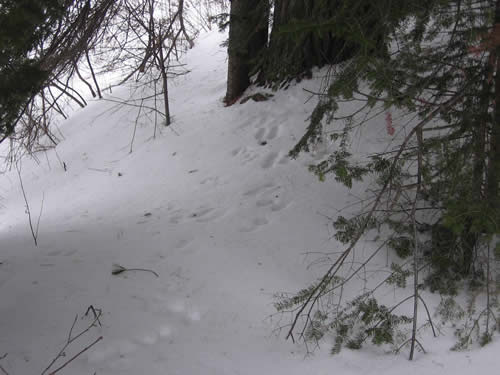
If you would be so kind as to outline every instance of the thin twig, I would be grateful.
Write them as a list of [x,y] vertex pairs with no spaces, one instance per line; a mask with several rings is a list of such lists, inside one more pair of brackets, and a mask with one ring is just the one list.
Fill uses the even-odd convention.
[[[0,365],[0,369],[3,373],[5,375],[9,375],[9,373],[4,369],[2,365]],[[0,356],[0,361],[6,358],[8,354],[8,353],[3,354],[5,355]]]
[[90,305],[87,310],[85,314],[85,316],[88,316],[88,313],[91,312],[93,313],[94,319],[96,319],[98,324],[102,327],[102,325],[99,319],[100,314],[101,316],[102,311],[101,309],[97,309],[92,305]]
[[78,318],[78,313],[77,315],[76,313],[75,318],[71,327],[68,335],[68,338],[67,342],[70,342],[72,338],[72,333],[75,326]]
[[[38,226],[38,224],[36,230],[33,226],[33,224],[31,212],[26,193],[23,183],[20,168],[18,163],[16,163],[16,168],[18,175],[21,189],[23,197],[25,202],[26,212],[28,216],[28,219],[29,225],[33,240],[34,240],[35,246],[37,246]],[[40,215],[41,217],[41,213],[40,211]]]
[[125,270],[128,271],[142,271],[149,272],[153,274],[157,277],[159,277],[159,274],[156,272],[150,269],[136,268],[132,268]]
[[71,358],[63,364],[58,368],[47,375],[53,375],[55,374],[65,367],[70,363],[73,361],[82,354],[88,350],[96,344],[103,339],[103,336],[100,336],[93,342],[76,354]]
[[40,210],[37,221],[35,230],[36,236],[37,239],[38,237],[40,221],[42,215],[44,203],[44,193],[42,193],[42,199],[41,203]]
[[427,314],[428,318],[428,320],[432,329],[433,335],[434,337],[438,337],[437,336],[433,322],[431,317],[430,312],[427,306],[427,305],[424,300],[419,293],[418,297],[423,304]]
[[142,109],[144,99],[142,99],[141,102],[137,115],[135,122],[134,129],[130,146],[130,150],[129,153],[132,153],[133,151],[133,144],[135,139],[136,131],[138,123]]
[[129,271],[142,271],[149,272],[153,274],[157,277],[159,277],[159,274],[154,271],[150,269],[138,268],[126,268],[118,264],[114,264],[114,269],[112,270],[112,274],[114,275],[118,275],[124,272]]
[[[95,327],[97,322],[98,322],[102,312],[98,309],[98,313],[94,320],[84,329],[76,335],[72,337],[72,333],[76,324],[77,315],[71,326],[66,343],[45,369],[41,374],[42,375],[46,374],[59,358],[63,357],[66,350],[70,344],[74,342],[85,334],[93,327]],[[96,340],[91,346],[95,344],[95,343],[100,340]],[[55,371],[59,371],[62,367],[61,367]],[[54,370],[51,374],[55,374]],[[84,351],[91,347],[89,346]],[[63,367],[67,364],[66,363]]]

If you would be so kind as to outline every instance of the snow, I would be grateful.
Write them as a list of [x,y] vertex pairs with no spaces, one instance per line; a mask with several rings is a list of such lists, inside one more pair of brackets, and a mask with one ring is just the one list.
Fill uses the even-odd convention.
[[[324,150],[292,160],[286,155],[303,133],[315,101],[304,89],[314,91],[321,83],[321,71],[315,72],[315,78],[281,91],[267,102],[238,104],[225,108],[226,52],[220,45],[225,36],[214,32],[203,35],[186,58],[190,73],[171,81],[171,108],[175,119],[171,130],[163,127],[155,139],[152,116],[140,116],[132,152],[129,152],[137,113],[136,107],[118,107],[110,101],[95,101],[60,126],[65,138],[56,149],[37,155],[37,161],[25,159],[21,166],[22,179],[35,223],[43,200],[37,248],[33,243],[16,170],[1,175],[0,244],[0,356],[9,353],[0,363],[10,374],[40,374],[65,343],[73,320],[78,313],[75,332],[88,326],[93,318],[82,316],[90,305],[102,310],[101,327],[94,328],[70,347],[60,365],[102,334],[103,339],[67,366],[61,373],[110,375],[155,374],[367,374],[468,374],[472,371],[494,374],[498,371],[498,340],[484,348],[464,353],[449,352],[454,338],[423,335],[428,354],[418,353],[416,361],[407,361],[405,352],[396,356],[371,348],[355,351],[345,350],[336,356],[330,356],[328,339],[309,357],[303,345],[285,341],[278,328],[289,321],[289,316],[275,315],[273,294],[284,291],[295,292],[320,275],[326,265],[309,266],[315,255],[306,253],[338,251],[328,219],[362,192],[362,186],[351,191],[333,181],[321,183],[306,169]],[[357,135],[356,148],[361,155],[388,140],[383,118]],[[143,271],[128,271],[112,276],[113,265],[154,270],[159,276]],[[124,86],[106,98],[125,98],[138,93]],[[254,87],[249,93],[263,91]]]

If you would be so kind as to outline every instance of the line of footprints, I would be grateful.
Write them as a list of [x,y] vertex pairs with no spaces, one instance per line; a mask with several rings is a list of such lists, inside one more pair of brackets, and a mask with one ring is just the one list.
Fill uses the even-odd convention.
[[[271,182],[268,182],[246,191],[243,195],[245,197],[250,197],[254,199],[256,207],[263,209],[269,210],[272,212],[277,212],[283,210],[291,204],[291,200],[284,197],[285,193],[281,187]],[[260,210],[261,214],[250,221],[239,230],[242,232],[251,232],[269,223],[269,221],[263,210]]]

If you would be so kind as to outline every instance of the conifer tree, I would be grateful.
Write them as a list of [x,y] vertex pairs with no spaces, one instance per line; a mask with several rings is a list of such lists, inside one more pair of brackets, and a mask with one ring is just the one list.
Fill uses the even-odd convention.
[[[61,87],[56,81],[64,76],[72,76],[75,66],[82,56],[88,57],[88,52],[102,31],[102,27],[119,4],[117,0],[0,0],[0,143],[13,133],[22,116],[28,111],[28,107],[50,82]],[[81,104],[80,99],[69,93],[67,85],[60,90]],[[54,100],[50,107],[58,107]],[[46,105],[44,97],[42,106]]]
[[43,0],[0,0],[0,141],[11,133],[28,99],[37,92],[41,84],[47,77],[47,71],[42,68],[39,60],[35,58],[32,52],[48,39],[52,28],[65,12],[73,1]]
[[316,66],[322,66],[336,63],[350,57],[354,46],[346,44],[344,40],[338,37],[330,30],[319,30],[317,26],[334,16],[343,1],[336,0],[317,0],[313,1],[301,0],[275,0],[272,27],[269,46],[263,58],[262,70],[258,80],[262,83],[270,83],[279,84],[286,80],[310,75],[310,69]]
[[[314,326],[314,311],[322,300],[338,289],[331,283],[339,276],[342,265],[353,251],[359,239],[371,229],[384,227],[391,231],[387,245],[403,256],[413,255],[410,270],[415,278],[423,269],[425,276],[424,284],[443,293],[455,293],[464,280],[471,285],[485,285],[487,294],[491,293],[491,274],[494,258],[484,255],[498,237],[500,220],[499,184],[500,84],[500,0],[426,0],[421,2],[409,1],[378,1],[375,6],[389,33],[384,40],[388,52],[373,53],[380,41],[375,33],[364,33],[362,25],[369,25],[372,21],[368,18],[359,17],[352,2],[333,17],[311,29],[328,30],[359,47],[351,59],[337,68],[330,78],[327,92],[321,95],[306,132],[291,153],[293,157],[328,139],[333,149],[332,154],[310,169],[323,179],[330,175],[350,188],[355,180],[371,177],[380,185],[375,194],[366,198],[372,203],[352,218],[338,217],[334,224],[337,230],[336,238],[348,246],[319,282],[287,302],[295,307],[295,315],[289,337],[306,312],[303,333]],[[356,126],[370,126],[366,118],[385,117],[387,134],[394,138],[394,149],[361,162],[352,158],[349,147],[351,131]],[[345,337],[347,326],[338,323],[339,314],[331,313],[328,319],[323,319],[324,327],[335,327],[338,337]],[[360,103],[352,113],[339,112],[340,102],[348,101]],[[489,321],[493,312],[489,304],[476,320]],[[415,307],[420,303],[419,288],[415,281]],[[486,323],[487,338],[493,332],[490,324]],[[414,335],[412,339],[411,359],[416,339]],[[374,331],[369,326],[365,334]],[[362,307],[359,301],[353,307]]]

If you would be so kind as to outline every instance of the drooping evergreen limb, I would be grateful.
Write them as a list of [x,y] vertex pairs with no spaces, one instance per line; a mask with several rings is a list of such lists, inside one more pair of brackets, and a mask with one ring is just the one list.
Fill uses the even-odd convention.
[[[352,240],[349,246],[343,252],[340,256],[330,267],[311,292],[309,296],[295,314],[294,318],[286,336],[286,339],[290,338],[295,341],[293,333],[298,322],[304,311],[309,307],[309,312],[316,305],[322,294],[323,288],[330,283],[340,270],[346,259],[353,250],[363,235],[369,223],[377,209],[385,193],[390,185],[391,179],[396,171],[399,160],[410,141],[415,135],[419,131],[432,120],[441,114],[446,112],[462,99],[465,91],[465,87],[456,93],[456,95],[438,107],[412,128],[401,144],[397,152],[392,161],[389,171],[389,178],[386,179],[371,208],[367,213],[364,221],[361,227]],[[309,323],[309,318],[307,318],[305,325]]]
[[344,286],[357,275],[379,252],[381,250],[385,247],[387,243],[390,239],[385,240],[380,246],[378,246],[376,250],[372,252],[372,254],[355,269],[351,272],[351,274],[344,279],[339,283],[335,285],[330,289],[324,290],[321,295],[325,295],[333,292],[337,289],[341,288]]
[[[19,2],[7,0],[6,11],[1,15],[2,30],[0,34],[2,41],[2,54],[0,58],[0,78],[2,89],[0,93],[0,103],[2,110],[0,117],[0,142],[13,135],[18,125],[22,128],[27,109],[33,106],[33,103],[43,102],[42,92],[57,79],[62,80],[74,74],[73,64],[81,58],[85,51],[94,47],[96,41],[103,35],[99,33],[106,25],[121,1],[109,0],[65,0],[61,1],[39,0],[34,8],[29,8],[29,12],[35,8],[40,8],[40,14],[27,17],[25,13],[27,2]],[[41,112],[37,126],[48,128],[43,122],[48,116],[42,107],[36,109]],[[7,26],[13,23],[18,23],[17,27],[25,27],[21,33],[16,33]],[[27,37],[29,42],[17,43]],[[69,93],[67,86],[64,92]],[[4,56],[10,56],[6,61]]]
[[[431,242],[424,255],[431,266],[431,275],[424,280],[432,289],[441,284],[449,292],[454,293],[455,276],[462,278],[476,274],[478,247],[489,233],[498,232],[496,226],[485,222],[483,213],[487,211],[491,217],[497,216],[499,204],[490,199],[488,182],[498,188],[498,178],[490,178],[488,171],[494,161],[490,145],[494,127],[500,122],[493,119],[499,100],[495,100],[494,81],[500,74],[495,73],[497,60],[492,60],[492,50],[500,45],[500,27],[497,35],[490,22],[497,0],[484,0],[472,2],[426,0],[430,7],[420,6],[426,14],[417,16],[399,30],[393,40],[396,51],[385,58],[365,56],[357,56],[331,77],[328,91],[322,94],[306,133],[291,154],[309,150],[307,146],[324,141],[329,134],[322,125],[341,119],[348,121],[342,133],[334,132],[330,139],[340,145],[341,152],[335,151],[313,169],[321,179],[329,173],[349,188],[352,179],[341,178],[353,170],[349,153],[340,154],[345,150],[345,135],[355,125],[366,124],[366,118],[336,114],[344,102],[356,102],[361,95],[370,106],[370,112],[376,106],[384,107],[390,115],[392,109],[423,118],[457,95],[457,90],[464,90],[462,100],[443,112],[436,124],[420,129],[426,131],[425,143],[422,134],[417,134],[418,147],[410,144],[400,158],[400,169],[394,173],[387,168],[397,151],[373,158],[367,169],[378,176],[376,183],[382,188],[386,179],[392,180],[373,220],[419,242],[414,228],[431,234]],[[318,313],[330,314],[333,310],[324,308],[319,300],[339,284],[335,278],[323,281],[331,284],[323,288],[320,281],[297,293],[294,306],[301,306],[302,301],[313,305],[301,313],[301,322],[310,325],[311,329],[304,331],[308,335],[328,318],[315,317],[314,305]],[[360,228],[358,215],[351,219],[339,218],[334,225],[343,240],[352,241]],[[413,194],[417,188],[416,179],[422,180],[417,193],[418,208],[412,209]],[[424,202],[434,211],[415,216]],[[414,294],[414,308],[422,301],[418,288]],[[412,353],[418,345],[415,333],[412,338]],[[390,122],[386,129],[391,137],[394,132]],[[325,330],[333,329],[341,336],[337,328],[329,326]],[[405,126],[398,135],[412,128]],[[305,300],[313,292],[317,293],[312,299]],[[334,278],[339,269],[331,269]],[[430,313],[424,303],[428,318]],[[418,165],[418,174],[413,173]]]
[[[462,350],[466,348],[471,341],[471,337],[476,329],[479,336],[480,330],[480,325],[481,319],[485,314],[488,320],[490,316],[494,318],[495,321],[498,325],[498,322],[495,314],[491,307],[486,307],[474,318],[472,318],[472,324],[467,330],[467,326],[464,328],[465,332],[460,335],[459,342],[451,350]],[[490,335],[492,334],[486,330],[483,335],[482,340],[486,339],[487,341],[482,343],[484,345],[491,339]]]
[[[329,294],[340,288],[341,289],[367,265],[385,246],[388,240],[382,243],[367,259],[358,266],[358,268],[351,272],[351,274],[340,282],[329,289],[325,288],[330,285],[340,269],[343,265],[345,258],[338,264],[338,268],[334,271],[328,281],[324,283],[324,287],[317,293],[316,300],[318,301],[321,297]],[[306,320],[300,333],[300,337],[303,338],[308,326],[312,312],[315,306],[315,303],[311,303],[308,310],[305,314]],[[293,335],[291,340],[294,341]],[[343,252],[342,256],[345,254]],[[386,280],[390,278],[389,276]]]
[[[392,314],[395,310],[406,302],[412,300],[410,299],[415,299],[415,295],[413,294],[403,299],[391,307],[387,312],[388,315]],[[399,347],[395,351],[396,353],[399,352],[402,347],[409,342],[413,341],[420,346],[423,352],[426,353],[423,347],[418,340],[418,339],[413,337],[413,335],[408,339]],[[429,312],[427,308],[426,309],[430,325],[431,325],[434,337],[436,337],[434,326]],[[377,328],[384,323],[385,319],[381,319],[375,324],[371,328],[372,330]],[[369,336],[369,335],[366,331],[364,337],[360,341],[360,343],[365,341]],[[418,297],[424,304],[426,307],[424,300],[422,298],[419,293]],[[415,315],[411,323],[415,324],[416,320]],[[373,294],[374,290],[370,293]],[[385,279],[384,283],[387,281]],[[412,360],[412,358],[409,359]]]

